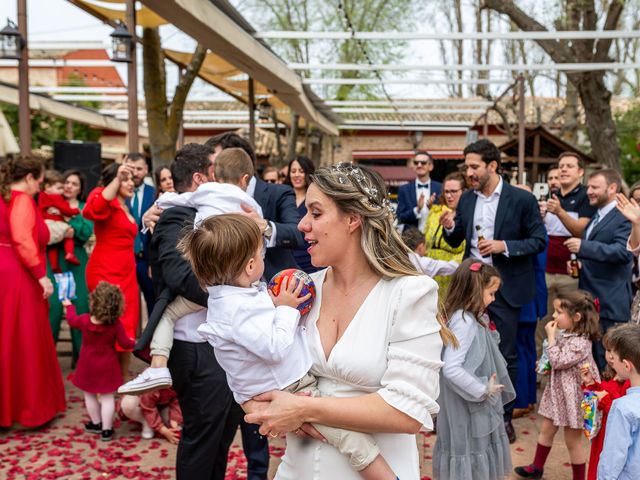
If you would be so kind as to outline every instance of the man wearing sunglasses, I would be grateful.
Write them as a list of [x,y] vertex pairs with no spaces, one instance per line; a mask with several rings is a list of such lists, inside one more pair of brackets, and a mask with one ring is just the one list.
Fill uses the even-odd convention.
[[430,173],[434,167],[433,160],[429,154],[425,152],[418,152],[410,164],[417,176],[416,180],[401,186],[398,193],[398,204],[397,213],[398,223],[408,226],[414,226],[419,228],[424,232],[424,226],[429,209],[433,203],[437,203],[437,199],[441,196],[442,184],[430,179]]

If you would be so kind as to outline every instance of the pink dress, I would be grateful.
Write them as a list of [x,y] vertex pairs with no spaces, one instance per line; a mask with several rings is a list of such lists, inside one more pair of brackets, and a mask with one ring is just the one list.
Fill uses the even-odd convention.
[[90,314],[76,315],[75,306],[71,305],[66,308],[66,317],[70,327],[81,330],[83,339],[78,362],[72,382],[75,386],[86,392],[97,394],[115,392],[123,382],[122,374],[115,346],[117,342],[123,349],[132,349],[136,341],[128,337],[120,321],[113,324],[95,324],[90,321]]
[[577,429],[583,429],[583,413],[581,407],[582,396],[581,379],[579,371],[581,366],[585,363],[589,363],[596,382],[600,380],[598,370],[592,355],[592,343],[586,336],[563,332],[558,335],[555,345],[547,348],[547,353],[551,367],[550,377],[541,399],[538,413],[552,421],[554,425],[559,427],[564,426]]

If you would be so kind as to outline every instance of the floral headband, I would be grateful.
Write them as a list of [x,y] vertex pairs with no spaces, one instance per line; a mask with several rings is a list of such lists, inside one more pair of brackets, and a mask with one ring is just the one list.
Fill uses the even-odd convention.
[[337,174],[338,182],[344,185],[356,185],[367,197],[370,206],[379,209],[387,209],[391,212],[391,205],[389,201],[386,197],[381,200],[378,197],[378,190],[364,173],[361,168],[351,163],[342,162],[332,166],[331,171]]

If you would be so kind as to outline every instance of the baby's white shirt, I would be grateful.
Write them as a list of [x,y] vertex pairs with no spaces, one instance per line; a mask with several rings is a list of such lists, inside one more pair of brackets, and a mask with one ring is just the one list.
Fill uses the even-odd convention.
[[228,383],[236,401],[241,404],[262,393],[273,390],[282,390],[304,376],[311,369],[312,359],[307,345],[306,330],[297,309],[286,306],[275,307],[267,292],[265,283],[258,286],[246,288],[224,285],[208,287],[209,297],[208,303],[207,322],[199,326],[198,330],[214,348],[216,358],[227,375]]
[[197,210],[194,223],[197,226],[203,220],[211,216],[232,213],[239,213],[243,212],[241,205],[244,204],[257,211],[261,218],[263,216],[261,208],[253,198],[239,187],[232,184],[212,182],[208,182],[200,185],[194,192],[185,192],[180,194],[173,192],[167,192],[161,195],[157,200],[157,204],[160,208],[165,209],[177,206],[182,206],[194,208]]

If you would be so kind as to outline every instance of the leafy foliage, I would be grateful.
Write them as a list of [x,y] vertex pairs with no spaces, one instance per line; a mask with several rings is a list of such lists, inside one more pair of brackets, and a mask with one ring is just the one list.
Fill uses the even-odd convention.
[[636,105],[623,114],[616,116],[616,125],[621,154],[622,171],[625,181],[630,185],[640,180],[640,151],[637,149],[640,144],[640,105]]

